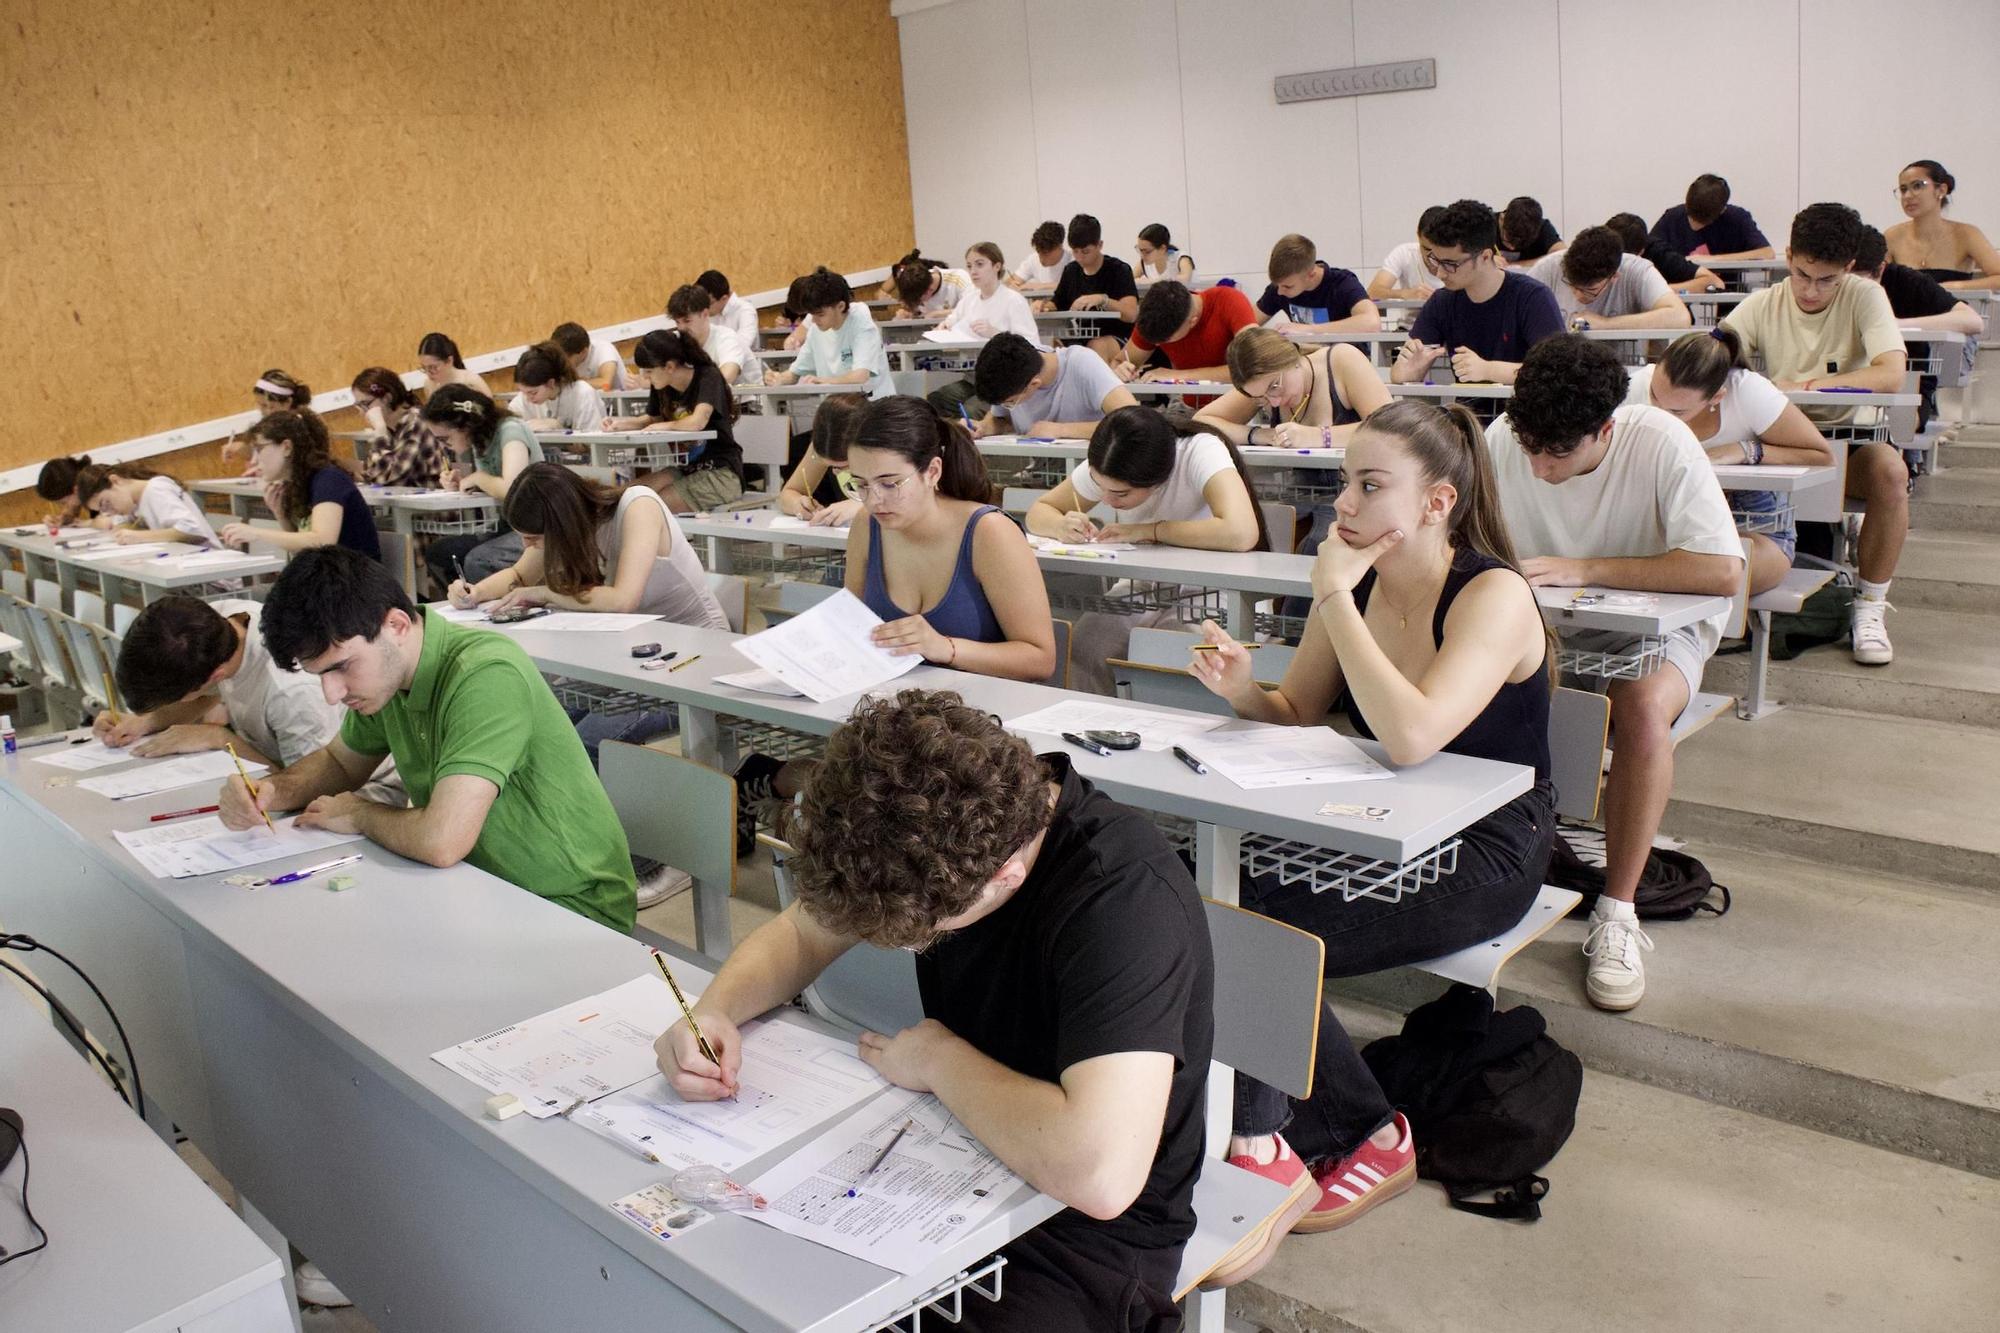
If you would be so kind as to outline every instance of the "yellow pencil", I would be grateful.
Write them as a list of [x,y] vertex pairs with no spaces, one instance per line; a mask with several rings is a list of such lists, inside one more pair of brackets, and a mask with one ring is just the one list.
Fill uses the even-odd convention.
[[115,706],[116,700],[111,673],[107,671],[103,674],[102,681],[105,693],[105,710],[114,724],[119,720],[119,714]]
[[673,975],[663,954],[656,950],[652,950],[652,955],[680,1008],[688,1026],[695,1036],[702,1055],[721,1070],[719,1057],[701,1031],[684,996]]
[[668,670],[669,674],[676,672],[686,666],[690,665],[702,656],[699,652],[669,667]]
[[[226,748],[236,766],[240,778],[245,785],[254,803],[258,797],[257,788],[248,775],[232,743],[227,743]],[[275,828],[267,812],[259,808],[259,813],[270,831],[275,832]]]

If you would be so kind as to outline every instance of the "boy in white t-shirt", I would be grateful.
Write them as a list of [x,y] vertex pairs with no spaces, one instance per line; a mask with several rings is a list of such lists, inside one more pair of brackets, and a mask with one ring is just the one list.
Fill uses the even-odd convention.
[[582,325],[574,322],[567,322],[556,326],[549,339],[563,350],[578,378],[600,391],[622,390],[632,387],[623,362],[614,344],[604,340],[594,339]]
[[710,316],[739,335],[753,351],[759,344],[759,330],[756,308],[743,298],[735,294],[727,277],[718,271],[711,269],[703,272],[695,281],[695,285],[702,287],[711,296]]
[[666,311],[676,328],[698,343],[730,384],[762,385],[765,377],[761,360],[737,332],[710,314],[712,302],[706,289],[697,284],[689,284],[676,290],[669,299]]
[[988,341],[975,364],[974,381],[978,397],[989,405],[985,416],[973,426],[976,438],[1009,432],[1052,438],[1089,438],[1102,418],[1123,407],[1137,406],[1137,400],[1100,355],[1086,346],[1067,346],[1049,352],[1019,335],[1003,333]]
[[1574,330],[1626,328],[1686,328],[1692,325],[1691,313],[1654,265],[1639,255],[1626,254],[1621,237],[1608,227],[1598,226],[1582,229],[1566,247],[1529,265],[1528,274],[1552,289],[1567,325]]
[[[1641,592],[1734,595],[1742,579],[1743,547],[1711,464],[1686,424],[1653,406],[1624,405],[1628,375],[1609,346],[1569,334],[1543,340],[1523,360],[1507,410],[1487,428],[1487,443],[1506,525],[1531,585],[1569,588],[1595,585]],[[1632,907],[1637,885],[1672,788],[1672,725],[1691,701],[1727,620],[1727,611],[1666,635],[1665,661],[1648,675],[1608,683],[1615,752],[1605,789],[1606,888],[1589,920],[1587,994],[1600,1009],[1629,1010],[1644,996],[1642,949],[1651,947]],[[1611,654],[1631,650],[1634,637],[1589,632],[1563,636],[1571,645]]]
[[1383,260],[1380,269],[1371,279],[1367,288],[1368,297],[1378,302],[1388,299],[1425,300],[1442,286],[1441,280],[1424,263],[1421,236],[1425,228],[1444,213],[1443,205],[1434,205],[1424,210],[1418,225],[1419,239],[1405,242],[1393,248]]
[[1006,280],[1007,285],[1016,289],[1029,288],[1040,292],[1051,292],[1060,278],[1063,269],[1074,257],[1065,242],[1066,233],[1062,223],[1050,219],[1038,225],[1031,236],[1031,254],[1019,263]]

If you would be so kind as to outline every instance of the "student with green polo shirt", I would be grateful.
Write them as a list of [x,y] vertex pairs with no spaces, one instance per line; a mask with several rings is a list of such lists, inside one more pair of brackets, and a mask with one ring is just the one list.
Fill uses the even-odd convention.
[[[569,719],[523,650],[504,636],[451,624],[430,612],[419,612],[381,564],[339,547],[319,547],[296,556],[273,586],[262,613],[261,630],[270,656],[284,669],[301,669],[319,677],[326,698],[349,709],[337,735],[322,748],[260,783],[254,800],[240,778],[231,778],[220,796],[221,819],[234,830],[256,826],[263,810],[300,810],[300,825],[360,834],[400,854],[441,868],[465,861],[592,919],[627,932],[634,926],[636,888],[626,837]],[[376,803],[357,792],[385,754],[393,754],[412,804],[406,810]]]

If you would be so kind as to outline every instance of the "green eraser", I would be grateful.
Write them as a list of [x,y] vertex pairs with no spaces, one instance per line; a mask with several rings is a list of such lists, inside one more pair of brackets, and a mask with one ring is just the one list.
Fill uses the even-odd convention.
[[349,890],[355,886],[355,877],[348,874],[336,874],[329,878],[327,885],[328,891],[339,892]]

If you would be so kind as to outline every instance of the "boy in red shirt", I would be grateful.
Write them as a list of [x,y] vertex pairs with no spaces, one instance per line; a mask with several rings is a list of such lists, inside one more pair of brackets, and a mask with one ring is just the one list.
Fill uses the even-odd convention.
[[1142,297],[1134,332],[1126,347],[1122,361],[1113,361],[1113,368],[1123,380],[1158,377],[1159,370],[1140,372],[1156,346],[1172,365],[1172,378],[1227,381],[1226,351],[1237,331],[1259,324],[1260,316],[1248,297],[1235,287],[1212,287],[1195,294],[1178,281],[1158,281]]

